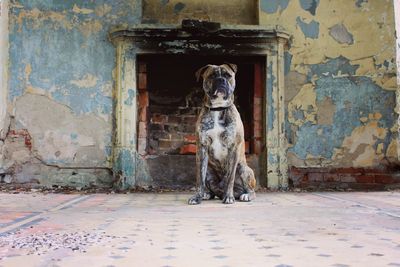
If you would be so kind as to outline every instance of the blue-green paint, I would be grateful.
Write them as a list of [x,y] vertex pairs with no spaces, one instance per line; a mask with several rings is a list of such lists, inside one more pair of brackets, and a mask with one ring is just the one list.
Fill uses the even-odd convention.
[[[306,123],[300,127],[297,132],[297,142],[288,150],[294,152],[300,159],[306,159],[307,153],[318,157],[331,158],[335,148],[339,148],[342,144],[345,137],[350,136],[353,130],[362,124],[360,120],[360,114],[381,113],[382,117],[379,121],[379,126],[383,128],[390,129],[396,120],[393,110],[395,106],[395,96],[394,92],[384,90],[375,84],[370,78],[364,77],[346,77],[336,78],[329,76],[323,76],[317,80],[315,89],[317,96],[317,102],[322,102],[326,97],[330,97],[336,107],[332,125],[314,125],[310,123]],[[388,143],[389,139],[385,143],[386,148]],[[322,130],[322,134],[317,133]]]
[[185,3],[179,2],[176,4],[175,4],[174,8],[174,12],[177,13],[181,12],[185,7],[187,5],[183,4]]
[[287,75],[290,71],[292,58],[293,58],[292,54],[289,52],[285,51],[284,54],[284,65],[285,63],[284,70],[284,74]]
[[134,177],[135,173],[135,157],[134,152],[128,149],[121,149],[118,154],[116,159],[114,168],[114,172],[120,172],[120,175],[124,177]]
[[135,91],[132,89],[128,89],[128,97],[124,102],[124,104],[131,106],[133,104],[133,100],[135,96]]
[[317,39],[318,39],[319,35],[319,22],[313,20],[309,23],[304,22],[300,17],[297,17],[296,21],[298,26],[299,26],[306,38]]
[[273,74],[273,70],[272,72],[273,67],[271,62],[268,67],[268,79],[266,85],[267,85],[266,92],[267,97],[267,101],[268,115],[267,113],[268,119],[268,130],[272,130],[274,125],[273,126],[273,122],[275,121],[275,115],[274,104],[273,93],[274,89],[273,85],[275,80],[275,76]]
[[[108,32],[111,26],[123,23],[134,24],[140,22],[140,6],[136,0],[114,1],[101,0],[97,1],[80,1],[22,0],[18,3],[24,8],[10,7],[10,91],[8,95],[10,101],[23,94],[26,87],[26,83],[30,83],[33,87],[48,91],[55,100],[70,107],[78,114],[87,113],[110,114],[112,110],[112,98],[105,95],[111,95],[111,92],[103,92],[103,87],[111,91],[111,87],[106,85],[112,84],[112,71],[115,66],[115,49],[108,39]],[[38,20],[23,16],[20,24],[16,18],[23,12],[28,12],[36,8],[43,12],[42,16],[46,18],[46,12],[59,12],[60,16],[65,16],[65,21],[54,21],[49,18],[41,20],[40,27],[36,27]],[[87,74],[92,74],[99,80],[93,88],[80,88],[70,82]],[[103,16],[99,16],[94,12],[87,14],[74,13],[72,9],[75,5],[79,8],[94,9],[105,4],[110,5],[111,11]],[[103,27],[98,31],[86,33],[80,30],[81,25],[95,21]],[[27,64],[31,64],[32,72],[28,81],[24,81],[24,71]]]
[[313,15],[317,14],[316,13],[316,10],[319,4],[319,0],[299,0],[300,2],[300,6],[305,10],[309,12]]
[[272,153],[268,153],[268,164],[277,164],[279,162],[278,157],[277,155]]
[[282,11],[286,9],[289,3],[289,0],[262,0],[260,3],[261,10],[267,13],[271,14],[276,13],[279,9]]
[[307,76],[308,81],[311,81],[312,77],[315,76],[319,77],[328,76],[332,77],[337,76],[340,74],[342,75],[346,75],[351,76],[355,75],[356,71],[359,67],[359,65],[351,65],[348,59],[342,56],[339,56],[339,57],[331,59],[324,63],[312,65],[309,66],[310,70],[310,71]]
[[368,0],[356,0],[355,5],[359,8],[361,8],[363,4],[368,2]]

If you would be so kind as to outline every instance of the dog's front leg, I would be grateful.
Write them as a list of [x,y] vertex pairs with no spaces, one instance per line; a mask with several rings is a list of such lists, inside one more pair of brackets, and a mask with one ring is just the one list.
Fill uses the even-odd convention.
[[226,204],[233,204],[235,201],[234,194],[233,190],[236,172],[237,167],[238,163],[238,154],[237,149],[238,148],[234,147],[231,151],[231,158],[228,159],[226,165],[227,163],[227,172],[225,178],[225,183],[224,194],[223,203]]
[[203,199],[205,192],[205,187],[207,171],[208,161],[208,155],[205,146],[201,145],[200,145],[197,150],[196,157],[196,177],[198,189],[198,192],[188,200],[188,204],[193,205],[200,204]]

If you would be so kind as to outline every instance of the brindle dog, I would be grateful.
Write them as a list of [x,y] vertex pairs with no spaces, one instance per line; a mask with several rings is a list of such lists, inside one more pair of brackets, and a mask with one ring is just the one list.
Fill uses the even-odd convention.
[[255,188],[256,182],[253,171],[246,163],[245,152],[244,132],[243,125],[239,114],[234,104],[235,75],[237,71],[237,66],[233,64],[224,64],[219,66],[215,65],[207,65],[198,70],[196,74],[198,80],[202,77],[205,94],[204,106],[201,111],[196,125],[197,141],[197,176],[198,192],[187,201],[190,205],[200,204],[202,200],[212,199],[216,196],[220,198],[226,204],[233,204],[237,198],[241,201],[252,201],[255,197]]

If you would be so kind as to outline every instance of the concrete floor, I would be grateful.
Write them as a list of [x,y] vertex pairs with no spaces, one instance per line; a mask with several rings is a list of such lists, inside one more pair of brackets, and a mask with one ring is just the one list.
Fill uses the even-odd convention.
[[26,193],[14,194],[0,194],[0,266],[229,266],[400,266],[400,192],[348,193],[263,193],[253,202],[224,205],[218,200],[209,201],[197,206],[186,206],[187,194],[95,194],[91,195]]

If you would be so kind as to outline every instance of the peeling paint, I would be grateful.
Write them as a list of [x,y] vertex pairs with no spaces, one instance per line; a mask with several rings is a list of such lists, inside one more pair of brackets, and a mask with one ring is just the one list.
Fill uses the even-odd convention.
[[300,2],[301,7],[305,10],[309,12],[310,12],[311,15],[315,15],[316,14],[316,10],[319,4],[319,0],[299,0]]
[[132,105],[134,103],[132,102],[135,96],[135,91],[132,89],[128,89],[128,97],[124,102],[124,104],[128,105]]
[[178,2],[180,3],[175,4],[174,8],[174,12],[177,13],[181,12],[185,7],[185,4],[181,2]]
[[265,12],[270,14],[275,13],[279,10],[282,11],[286,9],[288,5],[289,1],[290,0],[262,0],[260,3],[261,10]]
[[91,88],[96,86],[98,81],[98,78],[91,74],[85,74],[81,79],[77,80],[71,80],[70,83],[78,87],[83,88]]
[[329,29],[329,33],[338,43],[342,44],[346,44],[350,45],[354,43],[353,36],[353,35],[349,33],[347,29],[344,25],[340,23],[335,25],[330,28]]
[[308,23],[299,17],[297,17],[296,21],[298,26],[300,27],[303,33],[306,38],[317,39],[318,39],[319,33],[319,24],[317,21],[313,20]]

